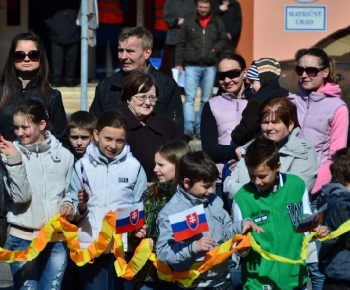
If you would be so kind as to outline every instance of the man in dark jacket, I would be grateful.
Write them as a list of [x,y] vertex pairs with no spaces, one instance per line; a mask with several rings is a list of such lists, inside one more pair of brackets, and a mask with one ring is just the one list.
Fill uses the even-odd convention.
[[[176,47],[175,66],[182,72],[184,68],[186,72],[185,79],[185,101],[184,105],[185,127],[185,135],[188,139],[192,138],[195,128],[196,137],[200,139],[200,122],[202,109],[205,102],[207,102],[212,95],[212,91],[214,84],[216,72],[216,62],[218,53],[224,48],[227,42],[227,34],[222,20],[217,16],[211,15],[211,4],[210,0],[197,0],[197,15],[193,17],[186,19],[180,29],[178,42]],[[199,111],[195,119],[194,103],[199,83],[201,87],[201,103]]]
[[121,70],[113,74],[102,81],[97,85],[94,99],[89,110],[94,116],[99,117],[105,111],[118,108],[122,90],[128,73],[134,70],[142,70],[148,73],[154,77],[159,88],[159,93],[156,104],[154,108],[155,113],[168,116],[175,120],[179,134],[182,138],[184,128],[183,123],[183,115],[182,102],[179,88],[173,78],[157,70],[149,63],[149,59],[152,53],[153,41],[153,36],[148,30],[142,27],[130,27],[122,30],[119,36],[118,51],[118,56],[121,66]]

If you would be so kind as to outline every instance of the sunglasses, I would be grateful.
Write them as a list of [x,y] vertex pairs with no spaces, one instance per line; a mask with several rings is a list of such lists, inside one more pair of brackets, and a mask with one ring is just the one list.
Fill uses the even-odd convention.
[[27,53],[29,54],[27,54],[23,51],[15,51],[14,54],[14,62],[17,63],[23,62],[27,56],[31,60],[29,61],[37,62],[39,61],[40,55],[39,51],[37,50],[32,50]]
[[295,71],[298,76],[302,76],[302,75],[304,72],[305,71],[308,77],[313,77],[317,76],[317,74],[321,71],[325,69],[325,67],[321,68],[313,67],[305,67],[305,68],[300,66],[296,66],[295,69]]
[[235,69],[231,70],[223,72],[218,72],[218,76],[219,80],[225,80],[226,77],[230,79],[236,78],[240,76],[242,71],[244,70],[242,69]]

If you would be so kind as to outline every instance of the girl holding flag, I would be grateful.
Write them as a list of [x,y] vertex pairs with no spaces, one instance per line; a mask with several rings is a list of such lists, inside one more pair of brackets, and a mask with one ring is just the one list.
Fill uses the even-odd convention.
[[[72,181],[72,189],[73,199],[77,206],[77,213],[75,219],[78,223],[79,231],[79,241],[82,249],[87,248],[98,236],[101,230],[102,220],[108,212],[127,208],[139,201],[142,193],[146,188],[146,175],[141,165],[132,155],[129,147],[126,143],[128,132],[127,122],[121,114],[115,111],[107,111],[100,116],[93,134],[94,141],[87,147],[85,155],[75,163]],[[110,243],[104,253],[100,256],[94,259],[93,263],[85,265],[79,269],[82,289],[129,289],[131,283],[117,277],[113,264],[115,260],[114,256],[111,252],[111,245]],[[127,256],[131,250],[126,248],[128,240],[124,239],[124,248]]]
[[[32,242],[46,222],[52,218],[58,213],[70,219],[74,218],[74,208],[70,196],[69,188],[73,164],[73,156],[47,129],[49,122],[49,116],[41,102],[34,100],[28,100],[17,105],[13,113],[14,132],[19,140],[11,142],[1,138],[0,145],[2,160],[6,167],[7,171],[5,183],[12,201],[7,217],[10,227],[10,237],[9,246],[10,250],[24,251]],[[10,264],[15,289],[60,289],[63,276],[67,263],[68,253],[63,234],[55,232],[46,246],[35,259],[28,261],[19,261]]]
[[[158,182],[146,189],[142,195],[141,200],[144,204],[145,218],[146,226],[135,231],[136,242],[143,238],[151,238],[153,242],[155,252],[155,243],[157,242],[158,236],[156,221],[158,214],[161,210],[173,196],[176,190],[175,175],[181,157],[191,150],[186,143],[179,141],[172,141],[160,147],[155,155],[155,164],[154,172],[157,176]],[[147,261],[143,268],[138,273],[135,279],[137,283],[137,290],[147,290],[151,289],[155,290],[170,289],[180,289],[177,285],[173,283],[169,284],[159,279],[157,273],[156,269],[151,261]]]

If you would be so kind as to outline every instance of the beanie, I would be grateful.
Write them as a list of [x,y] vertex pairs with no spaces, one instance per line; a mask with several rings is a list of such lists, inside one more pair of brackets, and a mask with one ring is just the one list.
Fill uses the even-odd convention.
[[256,66],[253,62],[251,66],[248,71],[246,76],[248,80],[257,81],[261,80],[259,79],[259,75],[258,70]]
[[279,78],[281,70],[280,65],[278,61],[272,58],[261,58],[258,60],[254,61],[258,71],[261,84],[262,85],[268,82],[269,81],[276,80]]

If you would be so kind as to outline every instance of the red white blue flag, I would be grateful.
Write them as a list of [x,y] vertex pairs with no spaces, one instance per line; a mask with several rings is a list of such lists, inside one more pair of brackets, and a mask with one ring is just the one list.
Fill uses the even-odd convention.
[[209,231],[209,227],[206,218],[203,205],[199,205],[186,210],[169,216],[169,219],[174,236],[176,242],[180,241],[185,240],[203,232]]
[[137,203],[132,206],[117,212],[116,229],[116,233],[120,233],[118,234],[125,233],[134,231],[137,229],[141,227],[145,224],[144,219],[144,209],[142,201],[141,203]]
[[299,224],[296,230],[297,233],[307,232],[312,230],[314,229],[324,221],[325,214],[324,213],[327,208],[327,204],[325,204],[314,214],[305,218],[299,222]]

